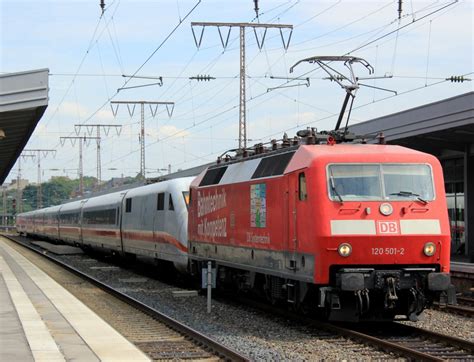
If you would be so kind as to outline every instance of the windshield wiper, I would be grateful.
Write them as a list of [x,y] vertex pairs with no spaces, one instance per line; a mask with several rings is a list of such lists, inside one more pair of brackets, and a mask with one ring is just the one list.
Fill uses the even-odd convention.
[[407,197],[416,197],[416,199],[426,205],[429,202],[420,197],[420,195],[412,192],[410,191],[398,191],[400,192],[391,193],[388,195],[393,195]]
[[336,196],[337,196],[341,203],[345,203],[344,202],[341,196],[337,190],[335,186],[334,178],[331,171],[330,180],[330,182],[331,188],[334,192]]

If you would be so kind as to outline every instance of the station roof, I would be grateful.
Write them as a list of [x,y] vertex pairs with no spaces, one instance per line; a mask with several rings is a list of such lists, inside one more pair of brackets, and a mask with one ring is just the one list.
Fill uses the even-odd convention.
[[350,126],[348,130],[359,135],[383,132],[388,143],[394,143],[438,155],[443,150],[447,150],[474,153],[474,92],[469,92],[464,94],[382,117],[377,118]]
[[39,69],[35,70],[15,73],[0,74],[0,180],[0,184],[3,184],[11,169],[27,143],[37,124],[43,115],[48,104],[48,81],[49,69]]

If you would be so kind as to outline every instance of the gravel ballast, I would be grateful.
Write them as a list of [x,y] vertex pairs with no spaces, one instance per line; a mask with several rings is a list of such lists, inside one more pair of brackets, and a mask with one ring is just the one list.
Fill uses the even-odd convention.
[[[207,314],[205,296],[175,297],[172,291],[182,291],[182,288],[162,282],[147,275],[145,276],[130,269],[111,266],[107,259],[96,259],[86,255],[65,255],[58,258],[119,290],[217,340],[254,360],[323,360],[397,359],[395,357],[341,337],[336,337],[332,334],[279,317],[268,315],[248,307],[213,300],[212,312]],[[429,330],[454,336],[474,342],[474,321],[468,318],[434,310],[426,310],[419,322],[402,322]]]

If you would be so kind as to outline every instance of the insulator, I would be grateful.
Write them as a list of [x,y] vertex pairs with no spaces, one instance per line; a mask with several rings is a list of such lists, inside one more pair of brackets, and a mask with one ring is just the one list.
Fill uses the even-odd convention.
[[457,82],[455,83],[459,82],[461,83],[468,80],[467,78],[464,78],[464,76],[450,76],[452,77],[445,79],[450,81],[453,82]]
[[278,145],[276,139],[273,139],[271,140],[272,150],[276,150],[278,147]]
[[193,79],[199,81],[209,81],[214,79],[216,78],[209,76],[211,75],[196,75],[198,76],[191,77],[188,79]]
[[331,80],[329,81],[333,81],[337,80],[342,81],[346,79],[346,78],[340,75],[332,75],[329,79]]

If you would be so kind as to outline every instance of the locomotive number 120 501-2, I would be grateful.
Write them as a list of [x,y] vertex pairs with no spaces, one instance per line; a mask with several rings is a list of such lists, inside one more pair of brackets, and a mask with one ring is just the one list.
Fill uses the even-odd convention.
[[404,248],[384,247],[386,248],[377,247],[376,248],[372,248],[372,255],[404,255],[405,251],[405,249]]

